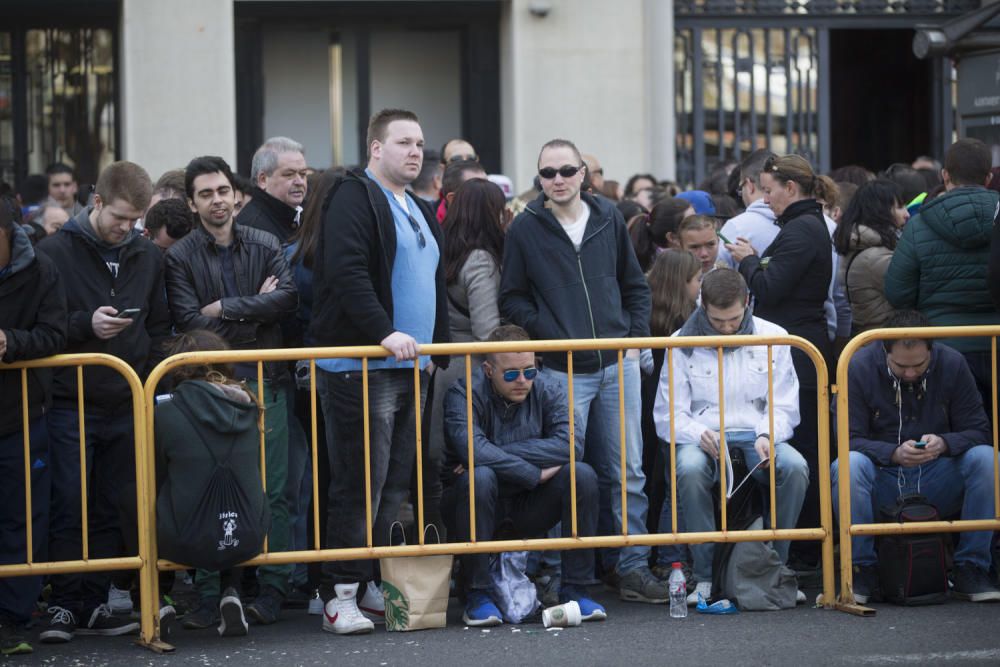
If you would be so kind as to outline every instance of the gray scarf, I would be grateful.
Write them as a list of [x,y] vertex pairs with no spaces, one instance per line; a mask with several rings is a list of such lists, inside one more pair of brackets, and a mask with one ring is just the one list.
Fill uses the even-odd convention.
[[[709,322],[704,306],[699,306],[691,315],[678,332],[677,336],[717,336],[721,335]],[[738,330],[732,335],[754,335],[753,317],[749,306],[745,311],[743,319]],[[681,348],[681,352],[690,357],[695,348]],[[733,352],[738,347],[723,347],[724,353]]]

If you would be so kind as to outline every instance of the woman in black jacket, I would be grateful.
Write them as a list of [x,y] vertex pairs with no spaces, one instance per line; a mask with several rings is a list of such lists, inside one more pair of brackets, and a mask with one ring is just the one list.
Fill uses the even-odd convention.
[[[765,200],[775,214],[780,231],[762,256],[758,256],[745,238],[739,238],[727,247],[749,287],[755,303],[754,315],[784,327],[791,334],[803,337],[817,347],[831,369],[831,350],[824,310],[832,276],[832,246],[821,206],[814,196],[817,180],[814,171],[805,159],[796,155],[772,156],[765,163],[760,178]],[[799,526],[817,527],[819,523],[818,472],[817,376],[812,361],[800,350],[792,348],[792,358],[800,384],[799,405],[801,419],[791,442],[809,462],[810,486],[799,520]],[[802,554],[809,561],[814,553]]]

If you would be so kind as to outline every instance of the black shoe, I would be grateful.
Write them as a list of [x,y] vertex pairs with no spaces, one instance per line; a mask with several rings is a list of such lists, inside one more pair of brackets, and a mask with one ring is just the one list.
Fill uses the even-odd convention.
[[22,633],[20,628],[15,624],[4,621],[0,624],[0,652],[4,655],[11,655],[30,654],[33,650],[32,646]]
[[[114,615],[107,604],[101,604],[91,612],[86,626],[79,627],[77,632],[81,635],[117,636],[139,631],[140,626],[139,622],[128,617]],[[86,611],[81,617],[87,617]]]
[[269,586],[264,588],[255,600],[246,607],[246,613],[258,623],[264,625],[274,624],[278,619],[284,595],[272,587]]
[[952,594],[956,597],[974,602],[1000,601],[1000,591],[990,581],[986,571],[970,563],[956,564],[951,574]]
[[853,569],[853,591],[855,600],[857,604],[865,604],[869,602],[875,602],[881,600],[880,581],[878,571],[876,566],[872,565],[856,565]]
[[71,641],[77,628],[77,621],[75,615],[69,610],[59,606],[50,606],[47,611],[52,617],[49,622],[48,627],[40,632],[39,638],[42,643],[65,643]]
[[303,590],[295,586],[283,600],[282,607],[288,609],[307,609],[309,605],[309,601],[314,597],[309,591]]
[[219,607],[219,615],[221,619],[218,628],[218,635],[228,637],[248,635],[248,626],[241,601],[237,592],[234,588],[230,587],[224,591]]
[[220,622],[219,610],[220,601],[219,598],[203,598],[199,603],[198,607],[185,615],[181,620],[181,626],[186,629],[204,629],[215,626]]
[[161,600],[161,606],[159,612],[159,635],[161,639],[166,640],[173,634],[176,625],[177,615],[175,607]]

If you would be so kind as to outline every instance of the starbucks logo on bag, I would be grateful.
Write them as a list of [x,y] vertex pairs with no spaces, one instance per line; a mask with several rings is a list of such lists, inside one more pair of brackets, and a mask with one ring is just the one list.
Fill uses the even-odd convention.
[[401,591],[390,583],[383,579],[381,585],[383,597],[385,601],[385,619],[387,630],[392,631],[405,630],[409,624],[409,607],[408,600]]
[[223,539],[219,541],[218,550],[224,550],[228,548],[239,546],[240,541],[234,537],[234,533],[238,525],[236,520],[239,514],[235,512],[221,512],[219,516],[223,533]]

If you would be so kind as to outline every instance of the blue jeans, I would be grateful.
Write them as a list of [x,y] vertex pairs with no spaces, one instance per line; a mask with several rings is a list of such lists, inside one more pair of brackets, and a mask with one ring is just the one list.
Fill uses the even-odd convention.
[[[574,397],[575,427],[581,435],[586,433],[589,417],[597,420],[604,436],[596,440],[587,437],[586,459],[596,471],[600,485],[610,485],[611,493],[612,531],[620,535],[622,526],[618,367],[616,363],[594,373],[574,373]],[[626,478],[628,531],[630,535],[646,534],[646,519],[648,501],[644,492],[645,476],[642,469],[641,384],[638,360],[626,359],[623,365],[625,416]],[[632,546],[620,550],[617,572],[623,575],[641,567],[648,567],[650,546]],[[567,387],[567,373],[546,368],[546,378]]]
[[[665,479],[664,498],[657,526],[658,532],[664,534],[673,532],[672,519],[672,494],[670,486],[671,482],[671,464],[669,443],[660,441],[659,445],[663,453],[662,459],[665,463]],[[668,567],[674,562],[690,562],[690,547],[685,544],[675,544],[673,545],[660,545],[657,549],[657,565]],[[687,530],[684,518],[683,508],[678,492],[677,525],[678,532],[683,532]]]
[[[289,545],[291,550],[304,550],[312,548],[308,541],[308,529],[311,518],[309,510],[312,497],[312,470],[311,423],[308,416],[310,411],[310,396],[308,391],[297,390],[293,384],[286,389],[288,429],[288,471],[285,491],[288,507],[290,531]],[[308,578],[307,566],[303,564],[294,565],[291,583],[296,586],[306,585]],[[318,414],[318,428],[323,428],[322,420]],[[306,407],[303,412],[300,408],[304,401]],[[305,419],[300,421],[300,414],[305,415]],[[317,401],[317,410],[321,409]],[[305,433],[308,427],[310,434]]]
[[[901,494],[920,493],[936,506],[942,518],[960,513],[962,520],[992,519],[994,515],[993,498],[993,447],[979,444],[956,457],[944,456],[918,467],[878,466],[867,456],[851,450],[849,459],[851,482],[851,524],[867,524],[876,522],[876,511],[883,506],[892,506]],[[962,532],[954,558],[956,563],[973,564],[985,570],[989,570],[991,531]],[[852,537],[853,562],[857,565],[870,566],[877,563],[874,537]],[[834,510],[839,517],[838,485],[838,460],[831,467]]]
[[[685,527],[689,532],[703,532],[715,530],[715,519],[712,488],[718,479],[718,463],[695,443],[676,446],[678,498],[684,509]],[[776,463],[775,474],[775,491],[777,528],[795,528],[809,482],[808,466],[802,455],[788,443],[776,443],[774,457]],[[711,581],[714,544],[691,544],[694,577],[701,582]],[[749,468],[761,459],[754,448],[755,434],[748,432],[726,432],[727,446],[742,450]],[[788,560],[789,541],[778,541],[773,546],[784,563]],[[769,485],[769,472],[763,467],[753,474],[754,482],[763,486]]]
[[[23,432],[19,431],[0,437],[0,479],[4,480],[0,488],[0,564],[27,563],[26,545],[24,463],[23,458]],[[33,549],[35,562],[44,561],[48,536],[50,480],[49,441],[44,418],[39,418],[29,424],[31,460]],[[42,587],[42,576],[0,578],[0,622],[24,624],[29,621]]]
[[[122,502],[134,503],[134,499],[120,498],[122,490],[135,486],[135,455],[132,410],[127,407],[113,413],[85,411],[89,545],[89,558],[94,559],[120,556],[124,554],[125,544],[121,526]],[[46,415],[50,442],[51,495],[51,518],[49,536],[49,556],[52,561],[75,560],[82,558],[82,516],[80,478],[79,418],[77,409],[54,408]],[[106,601],[111,576],[104,572],[53,575],[50,606],[61,606],[77,614],[92,609]]]

